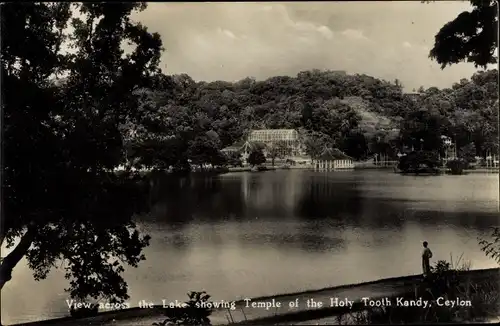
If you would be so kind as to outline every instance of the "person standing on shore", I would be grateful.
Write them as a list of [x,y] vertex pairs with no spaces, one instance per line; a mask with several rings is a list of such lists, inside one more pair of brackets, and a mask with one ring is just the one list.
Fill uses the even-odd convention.
[[432,253],[430,249],[428,247],[428,242],[424,240],[423,245],[424,249],[422,255],[422,262],[423,274],[424,278],[428,278],[431,274],[430,262],[430,258],[432,258]]

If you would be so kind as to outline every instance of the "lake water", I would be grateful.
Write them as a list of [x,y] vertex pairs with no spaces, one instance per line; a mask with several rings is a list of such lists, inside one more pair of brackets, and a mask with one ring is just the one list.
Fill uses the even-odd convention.
[[[135,307],[141,298],[159,303],[161,299],[186,301],[186,292],[205,290],[215,298],[228,300],[297,291],[372,280],[421,272],[421,242],[426,239],[434,254],[433,260],[456,258],[463,253],[474,269],[497,267],[496,263],[480,251],[477,238],[490,233],[490,227],[498,225],[498,174],[475,174],[455,176],[412,177],[381,171],[317,172],[301,170],[285,170],[256,173],[233,173],[206,179],[195,179],[164,183],[159,192],[160,200],[151,213],[137,221],[141,230],[152,235],[151,245],[145,251],[147,258],[137,269],[128,268],[124,276],[129,284],[130,304]],[[2,290],[2,322],[7,324],[67,315],[66,295],[63,290],[67,283],[61,270],[54,270],[45,281],[35,282],[24,260],[14,269],[13,278]]]

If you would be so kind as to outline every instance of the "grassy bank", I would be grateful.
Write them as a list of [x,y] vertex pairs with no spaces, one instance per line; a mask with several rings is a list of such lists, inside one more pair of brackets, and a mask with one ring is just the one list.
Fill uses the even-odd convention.
[[[409,291],[400,295],[387,298],[381,298],[385,305],[368,307],[362,303],[350,310],[333,315],[307,319],[277,320],[273,325],[335,325],[399,324],[430,323],[467,323],[471,322],[492,323],[500,320],[500,269],[493,269],[488,273],[477,274],[473,272],[463,271],[451,268],[451,264],[444,261],[438,261],[434,269],[432,278],[425,282],[419,282],[413,292]],[[419,305],[403,305],[407,303],[422,303]],[[310,316],[320,315],[314,311]]]
[[[402,296],[415,296],[415,291],[421,283],[421,275],[412,275],[367,282],[293,293],[281,294],[252,298],[252,301],[269,301],[273,299],[277,302],[281,302],[287,308],[282,310],[246,309],[244,300],[235,301],[236,308],[233,312],[226,309],[215,309],[211,311],[210,318],[212,325],[234,324],[239,325],[271,325],[323,320],[327,320],[329,325],[339,320],[344,324],[351,319],[362,325],[363,321],[387,318],[392,319],[399,315],[416,317],[423,310],[386,310],[381,312],[376,309],[366,310],[360,299],[364,296],[379,298]],[[103,312],[91,317],[83,318],[76,318],[68,317],[43,321],[19,324],[15,326],[40,326],[44,325],[65,326],[90,325],[112,325],[119,326],[132,325],[136,326],[145,325],[151,326],[153,321],[160,322],[166,318],[162,316],[170,310],[158,306],[151,309],[131,308],[118,311]],[[496,302],[498,295],[495,297],[483,287],[478,287],[478,284],[494,283],[499,284],[500,278],[500,269],[494,268],[485,270],[459,271],[455,275],[464,284],[470,284],[470,287],[460,288],[460,292],[469,289],[469,295],[475,296],[474,302],[486,302]],[[315,309],[297,309],[290,312],[287,303],[298,298],[303,302],[308,298],[313,298],[318,301],[328,301],[330,297],[351,298],[355,301],[352,310],[344,307],[326,307]]]
[[[321,323],[330,325],[335,324],[371,324],[426,323],[446,322],[485,321],[500,316],[500,297],[499,293],[500,275],[500,269],[496,268],[484,270],[457,270],[440,261],[434,273],[434,281],[430,283],[423,283],[421,275],[389,279],[366,283],[363,285],[380,285],[384,284],[393,288],[393,295],[381,294],[377,295],[374,287],[370,296],[373,301],[391,300],[392,305],[384,307],[369,307],[361,300],[356,300],[352,307],[326,307],[318,309],[307,309],[234,323],[234,325],[279,325],[296,324],[300,322],[311,324]],[[397,298],[403,300],[428,300],[432,305],[426,308],[413,306],[414,307],[397,306]],[[470,306],[451,307],[442,305],[445,300],[453,301],[458,298],[462,301],[470,301]],[[353,294],[360,285],[348,285],[344,288],[350,288]],[[308,291],[309,297],[318,298],[319,292]]]
[[[324,318],[309,319],[303,322],[278,322],[273,325],[356,325],[383,324],[456,323],[491,323],[500,321],[499,278],[490,280],[485,280],[479,284],[474,282],[468,285],[469,293],[465,291],[455,295],[448,295],[433,297],[429,292],[429,306],[399,306],[395,304],[399,301],[404,302],[415,302],[416,297],[414,293],[407,292],[401,296],[388,298],[392,305],[384,307],[371,307],[367,309],[363,307],[357,311],[351,311]],[[457,307],[457,302],[462,304]]]

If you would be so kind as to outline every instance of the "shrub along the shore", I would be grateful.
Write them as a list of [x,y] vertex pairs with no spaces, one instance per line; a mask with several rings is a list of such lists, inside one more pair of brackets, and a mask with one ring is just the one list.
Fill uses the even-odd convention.
[[[500,316],[500,286],[498,278],[472,281],[467,277],[459,277],[459,272],[469,270],[471,264],[464,264],[458,267],[453,265],[453,259],[449,262],[441,260],[434,265],[432,277],[429,282],[422,282],[415,293],[409,293],[403,296],[403,300],[415,300],[421,298],[429,301],[430,305],[424,308],[420,306],[408,306],[394,305],[383,307],[375,307],[362,311],[354,312],[337,317],[337,323],[342,324],[397,324],[420,323],[471,322],[483,322]],[[454,302],[454,306],[442,304],[446,301]]]
[[199,326],[208,326],[212,324],[209,318],[212,313],[212,308],[206,308],[210,296],[204,291],[201,292],[188,292],[189,301],[185,302],[184,307],[164,308],[165,318],[163,321],[153,323],[152,326],[182,325]]

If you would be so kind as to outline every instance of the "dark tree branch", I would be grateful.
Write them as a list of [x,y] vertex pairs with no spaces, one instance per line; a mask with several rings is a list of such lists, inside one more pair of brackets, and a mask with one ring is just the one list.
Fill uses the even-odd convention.
[[466,11],[461,13],[452,21],[445,24],[435,36],[435,44],[429,53],[429,57],[439,63],[443,69],[448,65],[456,64],[460,62],[471,62],[477,67],[481,67],[486,68],[488,64],[493,64],[497,63],[497,58],[494,51],[498,48],[498,1],[492,0],[485,1],[470,1],[474,8],[471,12]]
[[20,241],[13,251],[8,254],[2,261],[0,267],[0,291],[6,283],[11,280],[12,276],[12,272],[15,267],[19,262],[27,253],[37,233],[35,224],[31,223],[28,227],[24,235],[22,236]]

